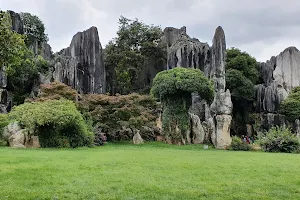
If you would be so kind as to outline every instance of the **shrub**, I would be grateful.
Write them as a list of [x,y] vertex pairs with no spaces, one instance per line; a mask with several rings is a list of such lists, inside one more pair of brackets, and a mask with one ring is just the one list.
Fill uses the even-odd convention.
[[279,111],[281,114],[286,115],[287,119],[291,122],[294,122],[295,120],[300,118],[300,87],[295,87],[291,92],[287,98],[281,102],[280,108]]
[[106,132],[108,140],[114,141],[127,140],[131,140],[133,136],[133,130],[137,129],[141,130],[141,136],[146,140],[155,140],[155,134],[148,134],[148,132],[142,130],[146,127],[153,128],[155,125],[156,115],[155,111],[156,107],[156,101],[151,96],[147,95],[141,95],[134,93],[133,94],[112,96],[101,94],[96,94],[84,95],[80,101],[78,101],[78,106],[79,110],[83,113],[86,118],[90,119],[94,122],[94,126],[102,132]]
[[8,115],[6,114],[0,114],[0,146],[5,146],[7,145],[7,141],[4,140],[2,136],[4,127],[6,127],[9,123]]
[[40,92],[36,98],[27,99],[26,101],[29,102],[41,102],[49,100],[58,100],[63,98],[69,100],[76,102],[78,100],[79,96],[79,95],[76,90],[72,89],[71,87],[60,82],[53,82],[49,84],[44,84],[40,85]]
[[267,152],[283,152],[290,153],[295,151],[300,148],[300,143],[298,138],[293,134],[289,128],[281,127],[273,127],[267,132],[263,134],[259,134],[258,137],[258,144],[260,144],[263,149]]
[[73,102],[66,100],[49,100],[42,102],[26,103],[16,107],[14,107],[9,116],[12,119],[19,122],[21,126],[25,127],[27,129],[34,134],[39,136],[41,147],[71,147],[88,146],[93,143],[93,133],[89,131],[89,129],[82,116],[80,112],[76,108],[75,104]]
[[232,142],[229,149],[231,150],[238,151],[248,151],[252,150],[252,149],[251,145],[248,144],[242,141],[241,138],[237,137],[238,136],[233,136],[232,138]]

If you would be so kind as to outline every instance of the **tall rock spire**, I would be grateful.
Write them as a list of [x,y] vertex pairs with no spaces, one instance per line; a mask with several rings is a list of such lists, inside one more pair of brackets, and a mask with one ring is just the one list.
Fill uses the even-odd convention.
[[211,111],[212,115],[215,126],[215,130],[212,134],[212,141],[216,147],[222,149],[226,148],[231,144],[230,129],[232,118],[231,114],[233,105],[232,104],[230,91],[228,89],[225,91],[226,86],[225,75],[226,53],[226,44],[225,35],[223,30],[220,26],[216,29],[211,50],[211,58],[212,56],[210,78],[214,81],[215,91],[215,95],[214,100],[211,106]]

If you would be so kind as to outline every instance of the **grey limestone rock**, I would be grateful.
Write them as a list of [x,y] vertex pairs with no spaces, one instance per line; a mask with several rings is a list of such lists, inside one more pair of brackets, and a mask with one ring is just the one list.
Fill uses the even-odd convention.
[[62,82],[71,86],[79,92],[84,94],[89,93],[105,93],[106,78],[106,74],[104,64],[102,48],[101,44],[99,40],[98,31],[96,27],[92,27],[87,30],[82,32],[78,32],[73,38],[69,47],[60,51],[56,56],[54,68],[55,68],[53,75],[55,80]]
[[207,70],[209,62],[210,57],[209,56],[209,45],[206,43],[202,43],[198,40],[190,37],[186,34],[186,30],[185,26],[180,29],[172,28],[169,27],[164,30],[164,35],[161,40],[166,43],[167,47],[167,69],[171,69],[175,67],[193,68],[197,68],[203,71]]

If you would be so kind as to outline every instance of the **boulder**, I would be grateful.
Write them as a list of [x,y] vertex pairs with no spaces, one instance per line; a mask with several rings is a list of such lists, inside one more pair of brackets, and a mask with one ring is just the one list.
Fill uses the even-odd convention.
[[28,130],[24,129],[21,128],[17,122],[13,122],[4,128],[3,134],[3,138],[7,141],[9,142],[9,146],[15,148],[39,148],[40,146],[38,136],[34,136],[31,134],[30,134]]
[[7,85],[7,80],[6,71],[6,67],[4,66],[1,67],[0,65],[0,88],[5,88]]
[[230,136],[230,129],[232,118],[232,116],[230,115],[217,115],[216,118],[216,130],[214,138],[212,138],[213,144],[214,144],[216,148],[223,149],[227,149],[230,145],[232,141],[231,137]]
[[296,135],[300,140],[300,120],[298,119],[296,119],[295,122],[295,131]]
[[197,115],[190,113],[191,123],[192,137],[190,143],[197,144],[202,144],[204,141],[205,137],[205,133],[201,123],[200,119]]
[[144,142],[139,132],[141,131],[138,130],[136,131],[135,132],[135,133],[133,137],[133,144],[143,144]]
[[29,133],[25,130],[23,129],[19,131],[15,133],[14,133],[10,136],[8,140],[9,142],[9,146],[15,148],[26,148],[25,146],[26,138],[28,134]]
[[221,114],[225,114],[230,115],[232,112],[233,104],[232,104],[230,91],[227,88],[226,92],[225,92],[221,90],[216,93],[215,94],[213,103],[212,103],[210,108],[211,112],[217,115]]

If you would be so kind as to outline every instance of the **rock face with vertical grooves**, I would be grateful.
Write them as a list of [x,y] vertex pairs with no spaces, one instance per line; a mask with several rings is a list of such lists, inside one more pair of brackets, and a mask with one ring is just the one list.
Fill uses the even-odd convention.
[[200,69],[205,72],[208,67],[209,61],[209,45],[206,43],[202,43],[198,40],[194,38],[189,37],[186,32],[186,27],[182,27],[181,29],[172,28],[167,26],[164,31],[164,35],[161,40],[167,45],[167,69],[171,69],[175,67],[194,68]]
[[225,35],[223,30],[220,26],[216,29],[211,50],[211,56],[212,56],[210,72],[210,77],[214,82],[215,95],[213,103],[210,107],[212,116],[214,120],[215,126],[215,132],[212,136],[212,141],[214,145],[218,148],[225,149],[231,144],[230,129],[232,118],[231,114],[232,112],[232,106],[231,95],[229,90],[225,91],[226,84],[225,77],[225,72],[226,50],[226,44]]
[[199,95],[195,94],[192,95],[193,99],[191,109],[190,107],[191,117],[191,135],[195,135],[199,136],[197,139],[197,143],[202,143],[206,140],[211,140],[217,148],[226,148],[231,144],[230,129],[232,117],[231,118],[232,108],[232,104],[230,91],[225,89],[226,85],[225,80],[226,41],[224,32],[221,27],[217,27],[213,40],[213,44],[211,48],[207,43],[201,43],[199,40],[190,38],[186,33],[186,28],[182,27],[181,29],[171,28],[165,28],[162,40],[167,46],[168,57],[167,64],[167,68],[170,69],[177,67],[194,68],[199,69],[204,72],[205,75],[214,82],[215,90],[215,96],[212,105],[208,105],[205,101],[203,101]]
[[53,74],[54,80],[59,81],[71,86],[79,92],[83,94],[92,93],[105,93],[106,75],[101,44],[99,40],[98,31],[96,27],[92,27],[87,30],[82,32],[78,32],[73,38],[69,47],[60,51],[56,56],[55,63],[54,67],[55,69]]
[[277,125],[282,126],[288,123],[284,116],[278,114],[278,110],[282,101],[286,98],[291,90],[292,89],[297,86],[300,86],[300,53],[298,49],[294,47],[288,47],[276,57],[274,55],[271,59],[264,63],[260,63],[260,72],[262,80],[262,84],[256,85],[256,112],[265,114],[261,114],[262,128],[267,129],[267,130],[271,127]]

